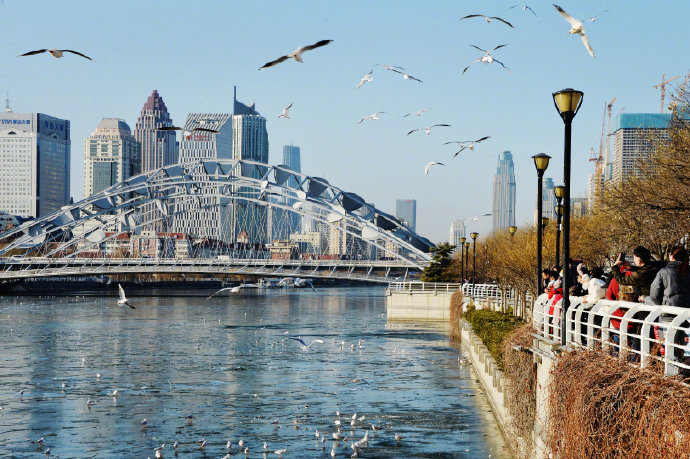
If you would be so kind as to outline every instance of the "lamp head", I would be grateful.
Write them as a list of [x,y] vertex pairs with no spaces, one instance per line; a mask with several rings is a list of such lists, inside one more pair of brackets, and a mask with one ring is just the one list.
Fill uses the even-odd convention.
[[552,94],[555,106],[560,116],[566,124],[570,123],[577,113],[581,105],[583,97],[583,92],[571,88],[567,88],[556,92]]
[[540,153],[532,157],[539,176],[541,176],[547,168],[549,164],[550,156],[544,153]]
[[564,196],[565,192],[565,186],[563,185],[559,185],[554,187],[554,193],[557,200],[560,203]]
[[464,245],[465,241],[466,243],[466,237],[462,237],[459,239],[460,243],[461,246]]
[[467,250],[468,248],[469,250],[470,244],[469,242],[465,242],[464,245],[464,246]]
[[476,232],[472,232],[470,235],[472,239],[476,241],[477,237],[478,237],[478,233]]
[[514,236],[514,235],[517,230],[517,226],[511,226],[510,225],[509,230],[511,237]]

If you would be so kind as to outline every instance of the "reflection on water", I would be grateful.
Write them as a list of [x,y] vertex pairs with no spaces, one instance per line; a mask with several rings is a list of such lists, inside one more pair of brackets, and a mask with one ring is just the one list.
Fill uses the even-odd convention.
[[[351,443],[362,438],[373,423],[380,428],[360,451],[360,457],[505,456],[506,451],[483,398],[476,390],[470,369],[458,364],[459,351],[450,345],[444,330],[425,325],[386,324],[384,291],[379,288],[323,288],[314,293],[309,290],[268,290],[262,295],[219,296],[207,301],[202,297],[132,297],[136,310],[116,306],[116,298],[62,297],[17,297],[0,299],[0,334],[3,338],[0,369],[0,455],[36,456],[49,446],[53,457],[154,457],[153,449],[165,443],[165,456],[174,458],[172,444],[178,440],[180,457],[220,457],[226,454],[226,441],[233,441],[232,454],[240,456],[239,439],[245,440],[251,456],[260,457],[265,441],[271,452],[286,447],[285,457],[330,457],[339,410],[344,440],[334,444],[337,458],[352,455]],[[307,342],[323,339],[305,352],[300,344],[286,337],[300,336]],[[208,443],[204,451],[195,443],[204,437]],[[324,444],[315,436],[316,429],[326,437]],[[353,414],[365,419],[350,425]],[[44,436],[43,449],[34,441]],[[108,395],[117,389],[118,398]]]

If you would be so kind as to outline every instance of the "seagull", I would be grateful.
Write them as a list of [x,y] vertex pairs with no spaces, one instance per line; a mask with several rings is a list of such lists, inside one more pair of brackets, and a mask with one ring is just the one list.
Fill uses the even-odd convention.
[[407,69],[397,66],[393,65],[379,64],[375,64],[376,66],[380,66],[384,67],[384,69],[393,71],[394,69],[401,70],[405,70]]
[[503,44],[496,47],[488,51],[480,48],[471,44],[469,45],[485,53],[485,55],[473,61],[463,70],[462,75],[470,68],[470,66],[477,62],[481,62],[487,65],[493,62],[499,63],[505,69],[510,72],[510,69],[506,67],[503,63],[497,60],[492,56],[491,56],[490,52],[494,51],[502,47],[507,46],[507,44]]
[[449,127],[452,125],[446,124],[436,124],[424,128],[420,128],[414,129],[408,132],[407,135],[409,135],[414,132],[422,130],[424,130],[428,136],[431,134],[431,129],[434,127]]
[[289,119],[288,113],[293,104],[294,103],[291,103],[282,110],[281,114],[278,115],[278,118],[282,118]]
[[428,175],[429,170],[432,166],[437,165],[445,165],[445,164],[435,161],[431,161],[433,162],[429,162],[425,167],[425,175]]
[[599,16],[609,11],[610,10],[605,10],[592,17],[588,18],[583,21],[588,21],[593,22],[597,20]]
[[512,24],[505,20],[499,17],[492,17],[486,16],[482,14],[473,14],[460,18],[460,20],[469,19],[467,18],[481,17],[485,18],[486,22],[489,23],[493,21],[491,20],[497,20],[504,23],[513,29],[514,27]]
[[535,17],[537,16],[533,9],[527,5],[514,5],[509,8],[510,9],[517,7],[520,7],[525,11],[529,10],[530,11],[535,15]]
[[298,48],[291,53],[280,57],[272,61],[268,62],[258,69],[260,70],[274,66],[290,58],[292,58],[301,63],[303,62],[302,58],[302,54],[306,51],[321,47],[329,44],[334,40],[321,40],[314,44]]
[[423,83],[424,82],[420,79],[416,78],[413,76],[395,69],[390,69],[393,71],[402,75],[403,75],[403,78],[407,80],[412,80],[417,81],[421,83]]
[[207,300],[220,293],[224,291],[231,291],[229,292],[235,294],[239,293],[240,289],[248,285],[246,284],[240,284],[242,285],[231,287],[226,287],[221,289],[217,291],[207,298]]
[[373,69],[363,77],[362,78],[359,83],[358,82],[357,89],[358,89],[362,86],[367,82],[373,81],[373,77],[371,77],[372,73],[373,73]]
[[490,136],[485,136],[481,138],[473,141],[451,141],[443,143],[443,145],[452,144],[456,144],[460,145],[460,150],[455,153],[453,157],[455,157],[464,150],[467,149],[473,151],[476,144],[481,142],[490,138]]
[[136,309],[129,301],[126,297],[123,289],[120,284],[118,284],[119,292],[119,298],[118,305],[126,305],[130,308],[132,309]]
[[287,452],[287,449],[280,449],[275,451],[274,450],[274,455],[275,454],[279,456],[283,456],[282,455]]
[[[594,58],[594,51],[590,45],[581,21],[572,17],[565,12],[562,8],[557,5],[553,4],[556,10],[563,16],[565,20],[571,24],[572,28],[568,33],[571,34],[579,34],[585,47],[591,56]],[[597,19],[596,18],[589,18],[591,19]]]
[[432,108],[426,108],[422,110],[417,112],[411,113],[409,113],[403,116],[404,117],[412,116],[413,115],[419,117],[425,112],[431,109]]
[[148,422],[146,418],[144,418],[140,423],[144,429],[147,426]]
[[304,286],[309,285],[314,292],[316,292],[316,290],[313,285],[313,284],[310,280],[306,279],[296,278],[294,281],[294,287],[301,288],[306,287]]
[[205,132],[217,134],[221,131],[205,128],[199,127],[195,127],[190,130],[186,130],[180,127],[174,126],[169,126],[167,127],[161,127],[157,130],[164,131],[183,131],[182,136],[187,140],[189,140],[194,132]]
[[73,50],[63,49],[65,50],[51,49],[41,49],[39,50],[31,51],[23,54],[19,57],[34,55],[46,52],[49,52],[53,57],[58,58],[62,58],[65,52],[71,53],[82,57],[92,61],[91,58],[79,52]]
[[362,118],[355,124],[359,124],[366,120],[377,120],[379,119],[379,115],[384,113],[386,112],[377,112],[373,114]]
[[310,350],[311,346],[316,343],[321,344],[325,343],[324,342],[324,341],[320,339],[316,339],[312,340],[309,344],[307,344],[301,339],[297,337],[294,337],[288,336],[288,339],[294,340],[300,342],[303,347],[303,349],[306,353],[306,351]]
[[205,439],[206,438],[202,438],[202,439],[196,442],[202,450],[203,449],[206,447],[207,443]]
[[397,433],[396,432],[395,437],[396,442],[400,442],[403,438],[402,436]]
[[51,452],[50,448],[49,448],[45,450],[44,455],[48,456],[52,453]]
[[107,395],[114,397],[112,398],[117,398],[118,396],[118,390],[113,390],[113,392]]
[[346,385],[351,382],[356,383],[363,383],[369,385],[370,385],[370,383],[364,379],[360,378],[353,378],[342,384],[345,385]]

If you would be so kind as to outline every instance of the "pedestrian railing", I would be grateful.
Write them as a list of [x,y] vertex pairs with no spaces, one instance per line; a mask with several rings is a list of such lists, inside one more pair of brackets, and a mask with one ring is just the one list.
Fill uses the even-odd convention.
[[445,283],[423,282],[395,282],[388,285],[388,290],[392,292],[405,293],[434,293],[447,292],[452,293],[459,290],[461,284],[457,283]]
[[[601,300],[596,303],[583,303],[581,297],[570,297],[570,306],[566,313],[566,346],[589,348],[597,346],[619,357],[646,367],[657,362],[663,366],[666,375],[690,375],[690,345],[687,340],[690,335],[690,308],[667,306],[653,306],[637,303],[619,301]],[[533,308],[533,322],[540,335],[550,340],[560,341],[561,337],[560,317],[562,300],[553,305],[546,294],[542,294],[535,302]]]

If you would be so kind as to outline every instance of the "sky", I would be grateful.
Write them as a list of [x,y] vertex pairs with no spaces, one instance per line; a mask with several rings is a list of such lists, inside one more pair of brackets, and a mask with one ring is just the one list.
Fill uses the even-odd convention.
[[[0,49],[0,92],[7,91],[14,112],[38,112],[71,120],[71,194],[77,200],[83,198],[83,143],[103,117],[123,118],[133,129],[146,98],[157,88],[177,126],[183,124],[189,112],[231,112],[235,84],[240,102],[253,103],[267,120],[270,164],[281,164],[283,144],[301,146],[302,173],[322,177],[343,190],[354,192],[384,211],[395,213],[395,199],[417,199],[417,232],[435,242],[447,240],[451,221],[492,211],[492,183],[500,150],[513,152],[517,187],[516,224],[531,225],[536,199],[536,173],[531,156],[543,152],[553,157],[545,175],[560,184],[563,176],[563,124],[554,107],[551,93],[569,86],[585,92],[582,107],[573,123],[571,195],[584,196],[593,163],[589,161],[591,146],[598,152],[605,103],[616,97],[612,114],[660,111],[660,92],[653,88],[662,78],[689,73],[690,41],[682,38],[690,12],[689,1],[573,0],[558,3],[572,16],[583,19],[608,11],[584,26],[596,57],[590,57],[578,36],[567,35],[570,27],[549,2],[527,2],[537,16],[507,1],[265,1],[67,1],[61,2],[4,0],[0,5],[4,31]],[[290,60],[259,72],[258,67],[301,46],[325,39],[335,40],[329,45],[303,54],[303,64]],[[463,68],[482,54],[469,44],[485,49],[508,44],[492,54],[510,69],[476,63],[461,77]],[[24,52],[45,48],[75,49],[93,58],[93,62],[71,55],[58,60],[47,54],[18,58]],[[453,159],[454,148],[443,141],[476,139],[488,135],[492,138]],[[468,231],[491,232],[491,216],[468,222]],[[424,83],[413,82],[376,64],[400,65]],[[514,29],[496,21],[458,18],[476,13],[502,17],[514,25]],[[452,125],[410,135],[406,132],[440,122]],[[373,80],[356,90],[357,82],[373,68]],[[292,102],[291,119],[277,119],[278,113]],[[432,160],[445,163],[424,175],[424,166]],[[376,121],[356,122],[375,112],[386,112]],[[431,107],[419,118],[402,115]]]

